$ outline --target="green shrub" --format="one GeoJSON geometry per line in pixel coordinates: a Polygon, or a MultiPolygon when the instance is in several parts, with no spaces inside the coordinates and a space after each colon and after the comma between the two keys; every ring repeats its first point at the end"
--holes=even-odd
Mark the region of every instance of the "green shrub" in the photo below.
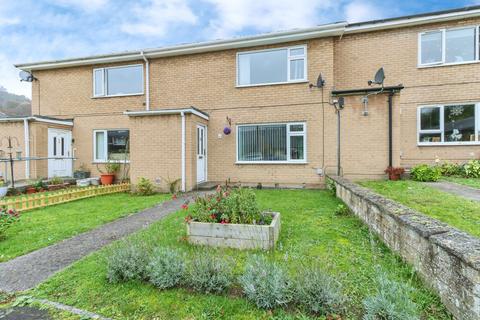
{"type": "Polygon", "coordinates": [[[464,173],[467,178],[480,178],[480,160],[470,160],[469,162],[464,165],[464,173]]]}
{"type": "Polygon", "coordinates": [[[0,240],[4,239],[7,229],[11,227],[14,223],[18,222],[19,218],[19,214],[16,210],[12,209],[8,209],[5,207],[0,207],[0,240]]]}
{"type": "Polygon", "coordinates": [[[149,280],[152,284],[161,289],[171,288],[179,284],[184,277],[185,269],[185,255],[182,254],[175,250],[167,248],[158,248],[154,250],[151,260],[147,267],[147,272],[149,280]]]}
{"type": "Polygon", "coordinates": [[[202,222],[245,224],[255,224],[266,225],[271,223],[272,217],[270,214],[262,213],[259,208],[255,194],[252,189],[244,188],[239,188],[233,189],[227,188],[223,188],[219,186],[214,194],[207,195],[203,197],[196,198],[194,207],[191,213],[186,220],[190,220],[202,222]]]}
{"type": "Polygon", "coordinates": [[[411,173],[412,179],[416,181],[429,182],[434,182],[439,180],[441,176],[441,171],[440,167],[436,166],[430,166],[426,164],[422,164],[416,166],[411,169],[411,173]]]}
{"type": "Polygon", "coordinates": [[[244,274],[239,277],[239,282],[247,299],[256,304],[258,308],[269,309],[287,305],[292,299],[292,285],[287,273],[281,266],[276,263],[267,261],[266,257],[260,256],[254,256],[247,264],[244,274]]]}
{"type": "Polygon", "coordinates": [[[136,193],[139,195],[145,196],[152,195],[155,193],[155,188],[153,184],[149,179],[142,177],[138,180],[136,187],[136,193]]]}
{"type": "Polygon", "coordinates": [[[378,291],[376,295],[364,299],[363,304],[365,309],[364,320],[375,320],[384,319],[401,320],[405,319],[414,320],[419,318],[417,305],[409,298],[409,296],[413,289],[408,285],[404,283],[400,283],[389,279],[385,273],[380,273],[378,277],[378,291]]]}
{"type": "Polygon", "coordinates": [[[124,241],[121,245],[112,250],[107,258],[107,279],[112,283],[117,283],[122,281],[135,280],[143,280],[147,279],[147,274],[146,270],[150,259],[149,251],[142,245],[128,241],[124,241]]]}
{"type": "Polygon", "coordinates": [[[54,177],[47,182],[51,185],[59,185],[64,183],[64,179],[63,179],[60,177],[54,176],[56,177],[54,177]]]}
{"type": "Polygon", "coordinates": [[[345,298],[342,293],[341,285],[338,281],[326,274],[318,268],[311,267],[307,268],[305,267],[297,271],[297,276],[295,279],[295,302],[304,306],[310,312],[319,315],[324,315],[341,314],[344,310],[345,298]]]}
{"type": "Polygon", "coordinates": [[[232,283],[233,275],[231,270],[233,269],[232,263],[224,259],[219,258],[211,254],[205,253],[200,253],[192,259],[185,281],[186,286],[191,287],[194,291],[209,293],[222,293],[226,291],[232,283]]]}
{"type": "Polygon", "coordinates": [[[334,212],[335,215],[341,215],[339,216],[346,215],[350,215],[351,213],[351,211],[347,205],[343,204],[338,204],[334,212]]]}
{"type": "Polygon", "coordinates": [[[444,176],[454,176],[463,174],[463,166],[455,163],[445,162],[440,166],[441,174],[444,176]]]}
{"type": "Polygon", "coordinates": [[[325,178],[326,180],[326,188],[332,196],[336,196],[336,186],[335,182],[331,179],[329,178],[325,178]]]}

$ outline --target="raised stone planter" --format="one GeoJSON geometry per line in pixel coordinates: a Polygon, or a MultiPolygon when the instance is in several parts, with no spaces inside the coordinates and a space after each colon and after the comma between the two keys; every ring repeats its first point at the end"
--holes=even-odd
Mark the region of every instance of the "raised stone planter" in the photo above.
{"type": "Polygon", "coordinates": [[[270,225],[227,224],[195,222],[192,221],[187,224],[187,231],[188,241],[193,244],[200,245],[204,245],[216,247],[226,247],[238,249],[262,249],[267,250],[274,247],[279,237],[280,227],[280,212],[272,212],[273,219],[270,225]]]}
{"type": "Polygon", "coordinates": [[[424,215],[409,208],[340,177],[333,176],[329,177],[335,182],[337,197],[343,200],[349,207],[385,244],[411,264],[428,285],[437,292],[442,301],[457,320],[480,320],[480,239],[467,234],[444,223],[424,215]]]}

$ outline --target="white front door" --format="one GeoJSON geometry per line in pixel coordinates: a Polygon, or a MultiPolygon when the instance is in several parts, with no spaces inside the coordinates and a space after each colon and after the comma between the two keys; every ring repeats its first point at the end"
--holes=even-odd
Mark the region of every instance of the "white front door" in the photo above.
{"type": "Polygon", "coordinates": [[[65,130],[48,128],[48,177],[51,178],[56,176],[61,177],[68,177],[72,176],[72,159],[65,159],[72,157],[71,152],[71,142],[72,140],[71,131],[65,130]]]}
{"type": "Polygon", "coordinates": [[[196,150],[197,156],[197,183],[206,181],[206,176],[207,154],[207,144],[206,127],[202,125],[197,125],[197,146],[196,150]]]}

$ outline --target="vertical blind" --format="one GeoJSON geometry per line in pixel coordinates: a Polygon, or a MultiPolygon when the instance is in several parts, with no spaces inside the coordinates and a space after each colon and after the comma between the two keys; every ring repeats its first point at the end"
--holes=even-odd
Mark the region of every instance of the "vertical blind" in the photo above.
{"type": "Polygon", "coordinates": [[[287,161],[287,152],[286,125],[281,124],[279,125],[262,125],[242,126],[238,128],[238,161],[287,161]]]}

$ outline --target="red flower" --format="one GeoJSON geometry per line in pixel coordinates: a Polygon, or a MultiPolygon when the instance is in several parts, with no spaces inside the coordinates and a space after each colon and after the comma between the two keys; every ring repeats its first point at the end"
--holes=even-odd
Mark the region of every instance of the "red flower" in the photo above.
{"type": "Polygon", "coordinates": [[[172,200],[173,200],[177,199],[177,195],[175,194],[172,195],[172,200]]]}
{"type": "Polygon", "coordinates": [[[185,204],[182,204],[181,208],[184,210],[188,210],[188,204],[184,203],[185,204]]]}
{"type": "Polygon", "coordinates": [[[216,218],[215,214],[211,214],[210,217],[212,219],[216,219],[216,218]]]}
{"type": "Polygon", "coordinates": [[[187,223],[191,221],[192,219],[192,217],[188,215],[188,216],[185,217],[185,222],[187,222],[187,223]]]}
{"type": "Polygon", "coordinates": [[[227,224],[229,223],[225,220],[223,220],[219,223],[223,224],[227,224]]]}

